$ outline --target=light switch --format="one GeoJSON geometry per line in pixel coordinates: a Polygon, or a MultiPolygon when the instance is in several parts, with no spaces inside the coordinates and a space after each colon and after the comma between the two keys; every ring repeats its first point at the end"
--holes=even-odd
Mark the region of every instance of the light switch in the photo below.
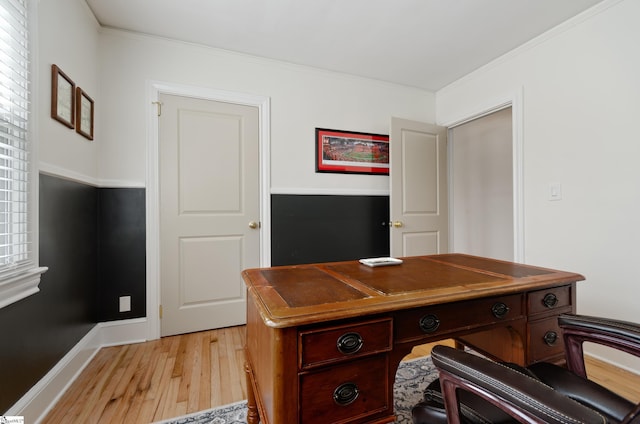
{"type": "Polygon", "coordinates": [[[549,186],[549,193],[548,200],[551,201],[561,200],[562,198],[562,187],[561,183],[550,183],[549,186]]]}

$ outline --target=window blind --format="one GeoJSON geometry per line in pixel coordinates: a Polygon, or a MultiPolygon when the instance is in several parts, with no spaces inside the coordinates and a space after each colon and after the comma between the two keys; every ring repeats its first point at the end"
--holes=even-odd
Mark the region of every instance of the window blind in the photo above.
{"type": "Polygon", "coordinates": [[[30,172],[29,119],[29,64],[28,7],[27,0],[0,0],[0,183],[0,279],[12,277],[34,266],[30,227],[30,172]]]}

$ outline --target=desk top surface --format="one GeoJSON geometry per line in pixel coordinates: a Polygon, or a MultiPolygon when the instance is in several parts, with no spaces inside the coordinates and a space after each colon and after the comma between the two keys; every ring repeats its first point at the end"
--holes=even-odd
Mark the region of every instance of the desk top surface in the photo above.
{"type": "Polygon", "coordinates": [[[403,258],[403,264],[380,267],[369,267],[357,261],[337,262],[250,269],[242,273],[249,295],[254,299],[262,318],[268,326],[285,327],[335,319],[354,317],[367,313],[383,312],[533,290],[584,280],[583,276],[578,274],[474,256],[459,254],[444,254],[403,258]]]}

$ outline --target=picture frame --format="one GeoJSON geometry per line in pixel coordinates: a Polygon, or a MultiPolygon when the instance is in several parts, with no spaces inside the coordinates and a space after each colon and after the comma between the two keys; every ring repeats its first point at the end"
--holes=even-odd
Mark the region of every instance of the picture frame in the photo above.
{"type": "Polygon", "coordinates": [[[315,132],[316,154],[316,173],[345,173],[379,175],[389,175],[389,135],[329,129],[316,128],[315,132]]]}
{"type": "Polygon", "coordinates": [[[75,105],[76,109],[75,113],[76,115],[76,132],[88,139],[93,141],[94,135],[94,102],[92,98],[88,96],[86,92],[77,86],[76,91],[75,105]]]}
{"type": "Polygon", "coordinates": [[[51,105],[51,117],[66,126],[72,129],[75,127],[75,84],[57,65],[53,64],[51,68],[52,70],[52,82],[51,105]]]}

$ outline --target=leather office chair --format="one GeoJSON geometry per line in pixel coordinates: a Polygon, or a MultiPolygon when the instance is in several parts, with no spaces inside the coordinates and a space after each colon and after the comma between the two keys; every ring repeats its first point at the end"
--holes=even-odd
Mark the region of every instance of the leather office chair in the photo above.
{"type": "Polygon", "coordinates": [[[640,325],[627,322],[594,317],[564,314],[558,318],[564,338],[568,368],[542,362],[533,364],[525,368],[512,364],[497,363],[463,351],[444,346],[436,346],[432,351],[432,359],[440,374],[439,378],[427,387],[423,401],[413,407],[413,424],[464,423],[621,423],[640,424],[640,404],[635,404],[586,378],[583,353],[583,342],[591,342],[611,347],[640,357],[640,325]]]}

